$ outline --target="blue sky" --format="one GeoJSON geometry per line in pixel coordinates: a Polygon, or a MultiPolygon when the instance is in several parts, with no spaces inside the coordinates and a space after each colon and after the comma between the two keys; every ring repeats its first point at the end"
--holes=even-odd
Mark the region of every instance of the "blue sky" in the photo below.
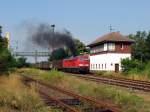
{"type": "Polygon", "coordinates": [[[109,32],[109,25],[112,24],[114,31],[120,31],[122,34],[127,35],[131,33],[134,33],[139,30],[143,30],[150,31],[150,0],[0,0],[0,23],[3,27],[4,32],[9,31],[11,34],[11,44],[18,40],[20,44],[20,49],[25,44],[21,44],[24,40],[26,38],[26,34],[22,32],[23,28],[21,26],[24,21],[29,21],[46,22],[50,24],[55,24],[57,30],[65,28],[71,32],[74,37],[78,38],[86,44],[90,43],[92,41],[98,37],[109,32]]]}

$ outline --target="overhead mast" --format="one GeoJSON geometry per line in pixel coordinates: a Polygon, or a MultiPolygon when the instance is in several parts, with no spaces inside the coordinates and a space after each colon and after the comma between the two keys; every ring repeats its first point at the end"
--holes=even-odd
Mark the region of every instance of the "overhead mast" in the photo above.
{"type": "Polygon", "coordinates": [[[110,23],[109,29],[111,33],[113,29],[112,30],[112,25],[110,23]]]}

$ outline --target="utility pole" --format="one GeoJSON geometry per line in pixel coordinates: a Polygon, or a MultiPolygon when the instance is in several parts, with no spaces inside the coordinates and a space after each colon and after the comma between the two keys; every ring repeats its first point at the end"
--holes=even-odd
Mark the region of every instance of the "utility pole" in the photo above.
{"type": "Polygon", "coordinates": [[[35,50],[35,65],[37,62],[37,57],[38,53],[37,55],[37,50],[35,50]]]}

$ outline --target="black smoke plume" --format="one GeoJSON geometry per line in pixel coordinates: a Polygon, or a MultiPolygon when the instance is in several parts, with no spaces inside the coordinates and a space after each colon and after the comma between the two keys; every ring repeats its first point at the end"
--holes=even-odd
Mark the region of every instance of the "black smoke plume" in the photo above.
{"type": "Polygon", "coordinates": [[[42,23],[42,24],[37,25],[34,29],[33,31],[33,28],[30,32],[30,33],[29,37],[33,44],[37,45],[43,48],[45,48],[51,50],[52,53],[55,49],[62,48],[68,48],[74,57],[76,54],[76,49],[75,45],[74,40],[70,32],[66,30],[62,32],[57,31],[53,31],[52,27],[50,25],[42,23]]]}

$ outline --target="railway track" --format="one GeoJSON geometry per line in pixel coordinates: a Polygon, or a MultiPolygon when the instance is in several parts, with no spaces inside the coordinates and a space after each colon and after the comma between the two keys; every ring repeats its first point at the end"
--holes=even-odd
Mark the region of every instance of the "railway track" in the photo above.
{"type": "Polygon", "coordinates": [[[136,90],[141,90],[145,92],[150,92],[150,82],[146,81],[135,80],[123,78],[111,77],[101,76],[89,75],[91,74],[86,75],[72,74],[69,73],[69,75],[71,75],[79,77],[83,79],[94,81],[100,83],[108,84],[113,85],[120,86],[136,90]]]}
{"type": "Polygon", "coordinates": [[[68,105],[62,101],[55,97],[54,96],[52,97],[52,96],[50,96],[50,95],[40,90],[39,90],[39,92],[42,95],[42,97],[44,97],[47,100],[45,101],[49,106],[52,106],[52,103],[53,103],[53,106],[55,106],[55,107],[57,106],[57,108],[61,108],[61,110],[65,111],[65,112],[81,112],[71,107],[71,106],[68,105]],[[50,102],[47,101],[50,101],[50,102]],[[51,103],[50,103],[51,102],[51,103]],[[55,104],[54,104],[55,103],[55,104]]]}
{"type": "MultiPolygon", "coordinates": [[[[39,80],[36,80],[32,78],[25,76],[23,76],[27,81],[34,82],[43,86],[47,88],[47,89],[51,89],[60,92],[58,93],[62,93],[71,97],[73,97],[76,102],[79,101],[80,103],[80,101],[85,103],[90,104],[91,107],[83,109],[82,111],[74,108],[72,106],[68,105],[68,103],[67,104],[65,103],[70,101],[68,98],[67,100],[66,98],[64,102],[64,99],[59,99],[55,97],[51,96],[48,95],[50,94],[46,92],[46,90],[39,89],[39,93],[45,97],[46,97],[47,102],[53,102],[51,101],[55,102],[55,105],[57,105],[62,108],[63,111],[68,112],[121,112],[121,110],[116,107],[117,106],[111,105],[107,103],[102,102],[91,97],[83,96],[68,90],[65,90],[62,88],[51,85],[50,85],[39,80]]],[[[71,102],[73,102],[73,100],[71,100],[71,102]]]]}

